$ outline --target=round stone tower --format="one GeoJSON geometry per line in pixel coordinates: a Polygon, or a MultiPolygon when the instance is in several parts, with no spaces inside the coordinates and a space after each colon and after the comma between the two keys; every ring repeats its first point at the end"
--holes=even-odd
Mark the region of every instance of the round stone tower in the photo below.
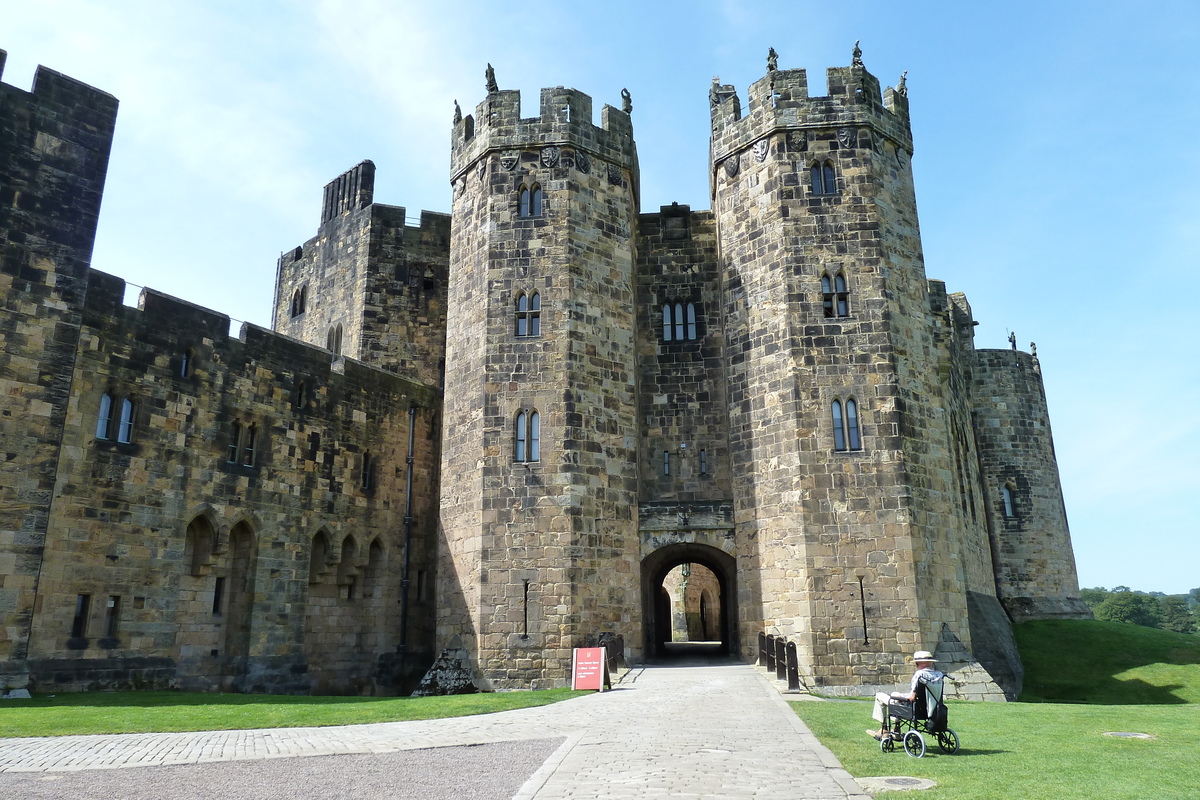
{"type": "Polygon", "coordinates": [[[600,126],[593,125],[591,97],[569,88],[542,89],[539,116],[522,120],[519,91],[500,91],[491,80],[486,100],[454,126],[451,175],[454,191],[449,285],[441,501],[439,646],[460,635],[481,688],[562,686],[569,678],[571,648],[591,643],[603,632],[623,633],[627,642],[639,643],[634,318],[634,228],[638,207],[638,162],[628,113],[605,105],[600,126]]]}

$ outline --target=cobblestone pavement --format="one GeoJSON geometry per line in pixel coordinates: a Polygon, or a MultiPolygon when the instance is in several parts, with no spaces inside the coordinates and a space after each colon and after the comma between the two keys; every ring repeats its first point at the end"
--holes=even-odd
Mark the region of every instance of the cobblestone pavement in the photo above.
{"type": "MultiPolygon", "coordinates": [[[[56,780],[56,773],[84,770],[204,764],[298,757],[289,773],[344,771],[350,760],[307,757],[359,754],[392,754],[410,750],[517,742],[526,759],[505,757],[503,749],[495,751],[490,769],[498,790],[510,779],[520,800],[571,798],[803,798],[815,800],[868,797],[794,715],[776,690],[750,665],[635,668],[614,690],[546,706],[472,717],[337,727],[14,739],[0,740],[0,786],[6,797],[47,797],[51,794],[14,793],[12,779],[56,780]],[[530,766],[552,749],[551,755],[529,776],[530,766]]],[[[342,793],[320,793],[313,780],[283,794],[253,794],[243,779],[241,797],[340,798],[342,793]]],[[[444,780],[445,795],[432,790],[404,795],[388,790],[388,797],[466,797],[444,762],[435,769],[444,780]]],[[[72,794],[76,797],[135,796],[131,788],[162,771],[122,769],[126,794],[72,794]]],[[[213,780],[204,796],[218,798],[213,780]]],[[[193,787],[201,780],[182,773],[193,787]]]]}

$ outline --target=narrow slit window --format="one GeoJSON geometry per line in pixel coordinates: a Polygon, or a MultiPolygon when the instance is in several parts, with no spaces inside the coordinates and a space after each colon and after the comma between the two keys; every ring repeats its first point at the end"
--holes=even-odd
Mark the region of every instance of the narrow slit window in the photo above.
{"type": "Polygon", "coordinates": [[[663,459],[662,466],[664,475],[670,475],[670,455],[669,451],[663,450],[663,459]]]}
{"type": "Polygon", "coordinates": [[[826,162],[823,167],[824,185],[824,194],[832,195],[836,193],[836,178],[833,166],[830,162],[826,162]]]}
{"type": "Polygon", "coordinates": [[[529,462],[536,462],[540,460],[540,418],[538,412],[535,411],[530,414],[529,439],[529,462]]]}
{"type": "Polygon", "coordinates": [[[678,303],[674,307],[674,335],[676,340],[681,341],[685,339],[685,325],[684,321],[683,308],[682,304],[678,303]]]}
{"type": "Polygon", "coordinates": [[[663,340],[667,342],[672,341],[672,335],[673,329],[671,308],[670,304],[664,304],[662,309],[663,321],[663,340]]]}
{"type": "Polygon", "coordinates": [[[536,336],[540,334],[540,294],[535,292],[532,296],[530,302],[530,308],[529,327],[531,336],[536,336]]]}
{"type": "Polygon", "coordinates": [[[222,612],[222,607],[224,596],[225,582],[225,578],[220,576],[215,579],[212,607],[211,611],[213,616],[219,616],[222,612]]]}
{"type": "Polygon", "coordinates": [[[822,276],[821,281],[821,286],[823,305],[823,314],[825,318],[832,318],[835,316],[834,303],[834,294],[829,276],[827,274],[822,276]]]}
{"type": "Polygon", "coordinates": [[[862,450],[861,433],[856,399],[847,399],[844,404],[839,400],[834,400],[831,405],[831,413],[833,422],[835,451],[841,452],[862,450]]]}
{"type": "Polygon", "coordinates": [[[96,439],[106,439],[110,438],[110,431],[112,420],[112,395],[106,393],[101,396],[99,410],[97,418],[96,433],[96,439]]]}
{"type": "Polygon", "coordinates": [[[518,462],[527,462],[527,416],[523,411],[517,415],[515,438],[515,460],[518,462]]]}
{"type": "Polygon", "coordinates": [[[88,620],[90,613],[90,595],[84,594],[79,594],[77,600],[71,634],[72,638],[79,639],[84,638],[87,633],[88,620]]]}
{"type": "Polygon", "coordinates": [[[117,436],[117,442],[126,444],[131,443],[132,437],[134,410],[134,404],[131,399],[126,398],[122,401],[117,436]]]}
{"type": "Polygon", "coordinates": [[[843,274],[838,273],[835,278],[836,308],[837,317],[841,318],[849,316],[847,283],[843,274]]]}
{"type": "Polygon", "coordinates": [[[1015,516],[1013,499],[1011,489],[1007,486],[1001,486],[1001,495],[1003,506],[1003,513],[1006,518],[1014,518],[1015,516]]]}
{"type": "Polygon", "coordinates": [[[180,376],[186,378],[191,377],[193,372],[194,362],[194,351],[190,348],[186,348],[182,356],[180,368],[180,376]]]}
{"type": "Polygon", "coordinates": [[[526,218],[530,216],[531,202],[531,193],[528,187],[522,185],[520,192],[519,217],[526,218]]]}
{"type": "Polygon", "coordinates": [[[706,453],[706,449],[701,449],[699,453],[700,473],[704,475],[708,474],[708,466],[706,453]]]}
{"type": "Polygon", "coordinates": [[[363,491],[372,491],[375,487],[375,464],[372,456],[369,452],[363,454],[361,472],[361,487],[363,491]]]}
{"type": "Polygon", "coordinates": [[[692,340],[697,339],[697,321],[695,303],[687,303],[687,339],[692,340]]]}
{"type": "Polygon", "coordinates": [[[253,466],[255,462],[255,453],[257,442],[257,425],[252,425],[247,427],[245,434],[245,441],[242,450],[242,462],[243,466],[253,466]]]}
{"type": "Polygon", "coordinates": [[[537,217],[542,215],[543,207],[543,201],[544,197],[542,188],[538,185],[534,185],[531,192],[530,211],[530,216],[537,217]]]}
{"type": "Polygon", "coordinates": [[[855,451],[862,449],[856,401],[853,399],[848,399],[846,403],[847,425],[846,425],[849,441],[849,449],[855,451]]]}
{"type": "Polygon", "coordinates": [[[116,638],[118,631],[118,625],[120,613],[120,596],[108,596],[105,618],[105,637],[111,639],[116,638]]]}

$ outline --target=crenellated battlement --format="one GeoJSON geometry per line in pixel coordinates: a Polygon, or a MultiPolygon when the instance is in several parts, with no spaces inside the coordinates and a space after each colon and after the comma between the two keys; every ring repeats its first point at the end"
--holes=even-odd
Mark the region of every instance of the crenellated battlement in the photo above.
{"type": "Polygon", "coordinates": [[[590,96],[577,90],[559,86],[540,90],[539,117],[520,118],[521,94],[519,90],[497,90],[488,93],[487,98],[476,107],[476,111],[455,123],[452,134],[451,178],[455,180],[481,157],[491,151],[514,151],[534,147],[566,147],[586,152],[589,157],[617,164],[626,169],[633,169],[637,163],[630,114],[605,103],[602,109],[600,126],[593,124],[593,102],[590,96]]]}
{"type": "Polygon", "coordinates": [[[712,130],[712,163],[717,164],[730,154],[743,149],[773,132],[839,129],[855,131],[855,144],[873,146],[877,141],[888,140],[897,148],[913,152],[907,95],[892,87],[881,88],[879,80],[862,66],[830,67],[827,72],[828,95],[810,98],[806,69],[770,70],[749,88],[746,114],[734,86],[714,80],[710,93],[712,130]]]}

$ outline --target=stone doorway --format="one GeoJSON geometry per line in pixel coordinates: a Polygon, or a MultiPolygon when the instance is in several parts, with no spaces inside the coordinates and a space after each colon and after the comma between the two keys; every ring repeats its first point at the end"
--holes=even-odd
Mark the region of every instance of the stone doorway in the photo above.
{"type": "Polygon", "coordinates": [[[736,621],[736,559],[718,548],[696,543],[674,543],[656,550],[643,559],[642,572],[645,645],[646,658],[659,659],[687,656],[726,656],[738,652],[736,621]]]}

